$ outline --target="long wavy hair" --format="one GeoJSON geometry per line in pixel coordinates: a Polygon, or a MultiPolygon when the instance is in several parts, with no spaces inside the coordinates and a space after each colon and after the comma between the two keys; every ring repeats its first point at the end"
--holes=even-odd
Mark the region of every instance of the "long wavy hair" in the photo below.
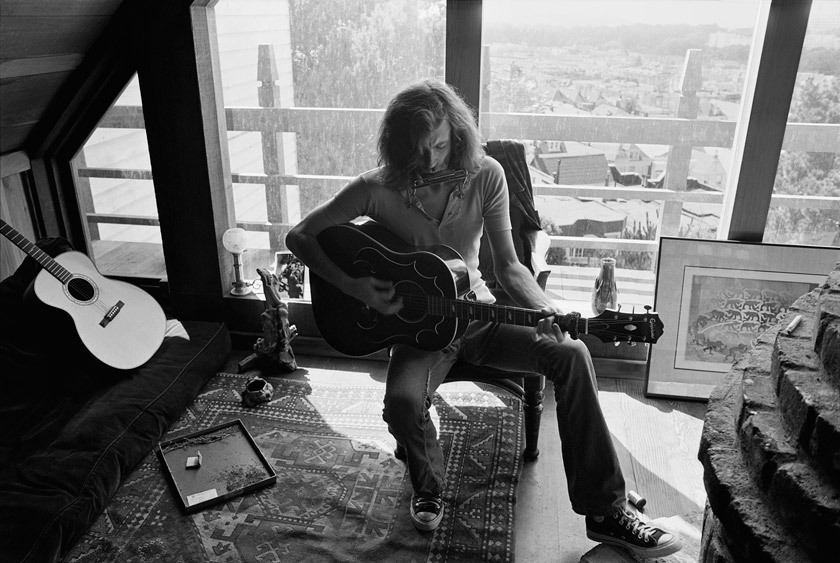
{"type": "Polygon", "coordinates": [[[461,96],[450,85],[435,79],[427,79],[406,88],[396,95],[389,104],[379,128],[378,150],[383,182],[386,186],[396,189],[406,189],[409,181],[415,178],[424,165],[421,144],[446,118],[451,128],[449,167],[455,169],[463,169],[471,176],[479,171],[484,153],[473,113],[461,96]]]}

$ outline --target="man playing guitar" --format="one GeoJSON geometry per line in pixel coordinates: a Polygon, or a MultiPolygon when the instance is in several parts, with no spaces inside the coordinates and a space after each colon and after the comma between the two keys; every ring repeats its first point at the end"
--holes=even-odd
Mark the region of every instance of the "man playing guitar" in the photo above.
{"type": "Polygon", "coordinates": [[[427,351],[403,343],[392,346],[382,414],[406,459],[414,492],[410,510],[415,527],[423,531],[435,530],[443,517],[444,459],[429,412],[432,396],[458,358],[473,364],[514,371],[531,371],[544,374],[554,385],[564,463],[573,511],[586,516],[587,535],[596,541],[612,542],[644,556],[660,557],[681,549],[677,535],[643,522],[626,506],[625,483],[611,437],[600,407],[594,367],[586,345],[567,336],[553,320],[561,313],[516,256],[511,231],[507,185],[501,164],[484,154],[472,111],[449,85],[428,79],[403,90],[390,102],[381,124],[378,143],[380,166],[353,179],[333,198],[316,209],[288,232],[287,247],[316,274],[382,315],[395,315],[405,306],[392,281],[372,275],[352,276],[332,261],[319,243],[319,234],[327,228],[367,216],[415,248],[447,245],[461,255],[469,275],[469,288],[479,302],[492,303],[495,299],[478,271],[480,238],[487,231],[497,278],[509,297],[519,306],[540,310],[543,317],[533,328],[472,320],[463,335],[439,351],[427,351]],[[441,173],[451,173],[451,179],[434,180],[441,173]]]}

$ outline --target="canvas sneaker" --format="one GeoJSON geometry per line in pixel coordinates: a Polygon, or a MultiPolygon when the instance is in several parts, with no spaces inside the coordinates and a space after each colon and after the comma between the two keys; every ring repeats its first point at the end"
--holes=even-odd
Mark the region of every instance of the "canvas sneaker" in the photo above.
{"type": "Polygon", "coordinates": [[[441,496],[431,497],[421,497],[414,495],[412,497],[410,511],[415,528],[421,531],[431,531],[436,529],[442,520],[444,511],[444,504],[441,496]]]}
{"type": "Polygon", "coordinates": [[[664,529],[642,521],[638,515],[625,508],[620,509],[611,515],[603,518],[601,522],[597,522],[592,516],[586,516],[587,537],[595,541],[623,547],[639,555],[646,557],[663,557],[679,551],[682,547],[681,540],[674,534],[664,529]]]}

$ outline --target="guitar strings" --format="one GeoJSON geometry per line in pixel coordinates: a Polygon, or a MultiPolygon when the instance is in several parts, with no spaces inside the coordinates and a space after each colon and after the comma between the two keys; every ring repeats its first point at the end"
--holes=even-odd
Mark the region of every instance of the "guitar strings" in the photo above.
{"type": "MultiPolygon", "coordinates": [[[[466,301],[461,299],[456,299],[439,296],[419,296],[414,293],[406,293],[396,292],[397,296],[402,297],[404,306],[408,306],[413,311],[420,310],[443,316],[459,316],[457,315],[446,315],[438,311],[430,311],[429,306],[432,300],[450,301],[461,307],[474,307],[478,309],[487,308],[494,308],[508,311],[513,310],[514,314],[518,313],[522,315],[540,312],[531,309],[487,303],[466,301]]],[[[642,322],[645,317],[641,317],[636,321],[625,319],[609,319],[591,318],[587,320],[591,331],[603,326],[607,327],[600,331],[610,334],[623,334],[608,329],[612,326],[623,326],[635,322],[642,322]]],[[[498,315],[499,318],[507,318],[503,315],[498,315]]]]}

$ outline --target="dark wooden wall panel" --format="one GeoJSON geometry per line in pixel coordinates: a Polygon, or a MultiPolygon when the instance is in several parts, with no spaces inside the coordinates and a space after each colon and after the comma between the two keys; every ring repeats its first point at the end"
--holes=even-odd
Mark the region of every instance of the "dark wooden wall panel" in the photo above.
{"type": "Polygon", "coordinates": [[[110,16],[50,17],[5,17],[0,20],[0,33],[3,37],[2,59],[17,59],[73,53],[85,53],[103,31],[110,19],[110,16]]]}
{"type": "Polygon", "coordinates": [[[0,93],[3,136],[0,140],[0,154],[31,149],[27,146],[37,122],[48,118],[47,111],[51,105],[61,102],[65,86],[123,4],[134,4],[136,0],[3,0],[0,22],[0,93]]]}
{"type": "Polygon", "coordinates": [[[116,12],[124,0],[3,0],[2,7],[2,17],[23,16],[42,16],[46,15],[63,16],[110,16],[116,12]]]}
{"type": "Polygon", "coordinates": [[[45,91],[57,91],[69,76],[69,72],[61,72],[28,76],[4,81],[0,87],[0,96],[3,104],[9,104],[17,108],[13,115],[3,114],[0,124],[5,134],[6,127],[14,126],[16,122],[31,123],[37,122],[40,117],[49,105],[50,100],[41,97],[39,93],[45,91]]]}
{"type": "MultiPolygon", "coordinates": [[[[19,232],[32,241],[37,240],[36,231],[32,218],[33,214],[30,204],[31,196],[28,192],[27,177],[30,170],[29,160],[24,153],[18,152],[0,157],[0,217],[19,232]]],[[[0,280],[4,279],[16,270],[25,257],[25,253],[4,237],[0,235],[0,280]]]]}

